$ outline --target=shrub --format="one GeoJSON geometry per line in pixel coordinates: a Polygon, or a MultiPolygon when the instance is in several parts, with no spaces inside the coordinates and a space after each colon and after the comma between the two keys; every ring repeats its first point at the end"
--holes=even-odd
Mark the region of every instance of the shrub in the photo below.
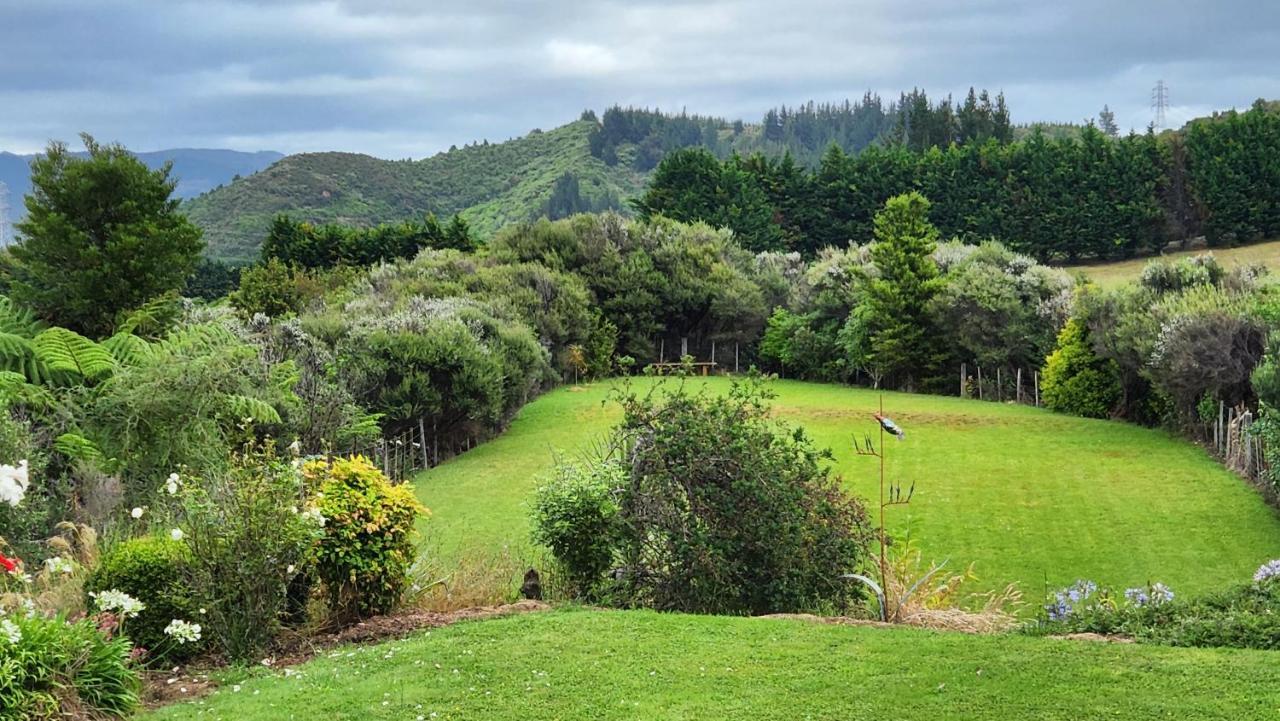
{"type": "Polygon", "coordinates": [[[122,591],[144,603],[145,608],[137,617],[129,620],[125,630],[134,645],[150,652],[153,658],[178,661],[188,658],[201,648],[196,644],[176,644],[163,631],[174,620],[194,620],[199,607],[193,598],[188,582],[192,557],[189,548],[182,542],[159,536],[144,536],[119,543],[102,555],[98,566],[85,583],[86,593],[114,590],[122,591]]]}
{"type": "Polygon", "coordinates": [[[391,611],[401,599],[415,554],[413,534],[418,514],[428,512],[416,499],[410,484],[393,485],[387,477],[362,456],[335,460],[327,466],[318,462],[308,464],[305,471],[317,489],[317,506],[325,521],[324,530],[317,554],[316,573],[326,586],[330,609],[337,619],[345,621],[391,611]]]}
{"type": "Polygon", "coordinates": [[[770,420],[765,389],[757,377],[735,384],[726,397],[689,393],[682,383],[670,391],[639,396],[625,389],[618,396],[625,416],[604,453],[586,470],[562,471],[561,488],[547,494],[563,504],[536,522],[540,533],[559,541],[552,549],[560,563],[578,572],[580,584],[601,588],[602,578],[580,578],[607,568],[605,550],[597,545],[589,551],[569,544],[613,526],[603,495],[617,495],[617,531],[611,555],[622,565],[609,595],[618,603],[689,612],[754,614],[840,607],[858,599],[861,590],[843,576],[860,568],[870,535],[862,506],[844,492],[825,464],[831,453],[814,449],[804,433],[770,420]],[[555,521],[584,525],[580,527],[556,527],[555,521]]]}
{"type": "Polygon", "coordinates": [[[203,616],[210,643],[235,661],[253,657],[276,636],[287,608],[288,586],[310,560],[321,531],[316,512],[304,510],[306,498],[302,476],[292,464],[274,456],[270,450],[247,449],[233,457],[227,469],[186,481],[180,494],[180,533],[191,551],[191,584],[195,600],[207,611],[203,616]]]}
{"type": "Polygon", "coordinates": [[[1089,344],[1086,329],[1076,319],[1070,319],[1059,334],[1056,348],[1047,359],[1041,384],[1041,394],[1046,406],[1052,410],[1088,417],[1107,418],[1121,399],[1121,387],[1114,361],[1099,359],[1089,344]]]}
{"type": "Polygon", "coordinates": [[[619,509],[616,497],[626,478],[626,470],[615,464],[604,463],[592,467],[570,464],[559,464],[551,480],[537,489],[533,506],[533,542],[549,547],[564,571],[574,592],[584,597],[593,597],[597,584],[614,565],[614,554],[619,538],[619,509]]]}
{"type": "Polygon", "coordinates": [[[37,615],[16,615],[0,619],[0,721],[33,721],[72,718],[125,718],[138,708],[140,681],[129,663],[130,645],[125,637],[106,638],[89,619],[68,623],[64,617],[48,618],[37,615]]]}
{"type": "Polygon", "coordinates": [[[1274,561],[1261,569],[1252,583],[1235,585],[1199,598],[1181,599],[1161,584],[1132,588],[1120,593],[1083,581],[1059,592],[1047,603],[1041,616],[1026,628],[1032,634],[1055,634],[1081,632],[1128,636],[1140,641],[1176,646],[1280,649],[1280,562],[1274,561]],[[1264,572],[1272,566],[1279,572],[1269,575],[1264,572]]]}

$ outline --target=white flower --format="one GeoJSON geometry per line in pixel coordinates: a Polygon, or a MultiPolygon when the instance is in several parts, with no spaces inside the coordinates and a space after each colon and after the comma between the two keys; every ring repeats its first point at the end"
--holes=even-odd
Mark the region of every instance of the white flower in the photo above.
{"type": "Polygon", "coordinates": [[[174,618],[166,627],[163,632],[167,635],[175,639],[179,644],[194,643],[200,641],[202,628],[200,624],[194,624],[174,618]]]}
{"type": "Polygon", "coordinates": [[[301,449],[300,439],[296,439],[288,446],[288,450],[295,456],[299,454],[301,449]]]}
{"type": "Polygon", "coordinates": [[[38,615],[38,611],[34,602],[29,598],[22,598],[22,605],[25,617],[29,619],[34,618],[38,615]]]}
{"type": "Polygon", "coordinates": [[[180,485],[180,476],[176,473],[171,473],[168,477],[166,484],[166,489],[169,495],[175,495],[179,489],[180,485]]]}
{"type": "Polygon", "coordinates": [[[125,618],[135,617],[145,608],[145,604],[123,592],[115,589],[89,594],[97,603],[99,609],[103,611],[115,611],[125,618]]]}
{"type": "Polygon", "coordinates": [[[20,628],[10,619],[4,619],[0,621],[0,638],[6,639],[10,645],[15,645],[21,640],[22,636],[20,628]]]}
{"type": "Polygon", "coordinates": [[[0,503],[7,503],[12,507],[16,507],[20,504],[24,497],[29,485],[28,464],[27,460],[21,460],[16,467],[6,464],[0,465],[0,503]]]}
{"type": "Polygon", "coordinates": [[[141,507],[134,507],[131,511],[131,517],[134,519],[140,519],[144,513],[144,509],[141,507]]]}
{"type": "Polygon", "coordinates": [[[233,693],[237,693],[241,691],[241,685],[237,684],[236,684],[232,686],[232,691],[233,693]]]}
{"type": "Polygon", "coordinates": [[[74,572],[74,564],[71,560],[61,556],[55,556],[45,560],[46,571],[50,574],[70,574],[74,572]]]}
{"type": "Polygon", "coordinates": [[[170,537],[175,541],[180,541],[185,536],[182,530],[178,528],[173,528],[170,532],[170,537]]]}
{"type": "Polygon", "coordinates": [[[327,520],[319,509],[314,507],[304,511],[301,515],[302,517],[313,523],[320,528],[324,528],[326,524],[327,520]]]}
{"type": "Polygon", "coordinates": [[[293,564],[289,564],[286,571],[287,574],[290,575],[294,574],[295,570],[295,565],[293,564]]]}

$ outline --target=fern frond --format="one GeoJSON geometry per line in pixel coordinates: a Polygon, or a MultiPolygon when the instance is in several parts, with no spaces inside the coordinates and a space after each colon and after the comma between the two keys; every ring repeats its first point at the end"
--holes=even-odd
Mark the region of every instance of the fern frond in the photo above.
{"type": "Polygon", "coordinates": [[[102,345],[115,359],[120,365],[129,366],[138,366],[145,362],[151,355],[153,351],[152,345],[142,338],[136,335],[120,332],[103,341],[102,345]]]}
{"type": "Polygon", "coordinates": [[[27,365],[35,353],[33,345],[29,339],[18,334],[0,330],[0,369],[26,374],[27,365]]]}
{"type": "Polygon", "coordinates": [[[275,408],[263,400],[238,394],[227,394],[226,399],[229,411],[234,414],[237,419],[250,419],[256,423],[267,424],[276,424],[281,423],[281,418],[275,408]]]}
{"type": "Polygon", "coordinates": [[[181,299],[176,293],[168,293],[152,299],[136,310],[130,312],[117,326],[117,333],[134,335],[152,339],[161,337],[174,325],[181,310],[181,299]]]}
{"type": "Polygon", "coordinates": [[[97,463],[102,461],[103,454],[100,448],[92,441],[78,433],[68,432],[57,437],[54,441],[54,447],[57,451],[74,460],[97,463]]]}
{"type": "Polygon", "coordinates": [[[53,327],[41,331],[33,340],[35,356],[47,368],[50,379],[57,383],[73,384],[82,380],[91,382],[111,376],[116,367],[116,360],[105,347],[68,329],[53,327]]]}
{"type": "Polygon", "coordinates": [[[27,376],[21,373],[10,371],[0,371],[0,403],[5,405],[20,404],[37,409],[49,409],[53,404],[54,400],[52,394],[46,389],[28,382],[27,376]]]}
{"type": "Polygon", "coordinates": [[[31,310],[16,304],[9,298],[5,296],[0,296],[0,332],[8,333],[29,339],[35,336],[44,326],[40,323],[31,310]]]}
{"type": "Polygon", "coordinates": [[[186,326],[172,331],[154,346],[157,351],[170,355],[180,355],[203,354],[211,350],[238,342],[237,337],[227,328],[221,324],[212,323],[186,326]]]}

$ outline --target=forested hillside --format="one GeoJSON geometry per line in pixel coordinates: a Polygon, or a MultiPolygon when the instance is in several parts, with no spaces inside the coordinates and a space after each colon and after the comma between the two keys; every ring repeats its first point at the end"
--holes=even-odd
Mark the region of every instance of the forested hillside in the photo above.
{"type": "Polygon", "coordinates": [[[210,256],[231,261],[253,261],[275,215],[284,211],[311,222],[337,222],[360,226],[422,218],[431,212],[443,218],[460,212],[479,236],[486,237],[503,225],[544,214],[557,217],[575,212],[619,207],[622,199],[640,193],[646,176],[624,165],[610,167],[590,154],[587,140],[594,123],[579,120],[548,132],[536,131],[505,143],[481,143],[457,148],[420,161],[390,161],[350,153],[312,153],[290,156],[265,171],[190,201],[187,208],[192,219],[204,229],[210,256]]]}
{"type": "Polygon", "coordinates": [[[274,214],[285,212],[305,221],[342,223],[365,227],[409,219],[420,220],[429,212],[443,218],[460,213],[478,237],[487,237],[504,225],[545,215],[554,219],[581,212],[622,209],[642,192],[653,169],[673,150],[701,146],[720,158],[760,155],[773,159],[790,155],[799,166],[814,168],[833,144],[851,155],[891,138],[914,150],[991,140],[1006,144],[1013,136],[1003,96],[971,89],[963,101],[954,102],[949,96],[934,100],[918,89],[887,102],[869,91],[859,101],[772,107],[755,123],[641,108],[610,107],[599,116],[589,110],[569,125],[496,144],[483,141],[418,161],[391,161],[347,153],[314,153],[291,156],[267,171],[196,199],[187,206],[192,219],[205,230],[211,256],[234,262],[254,260],[274,214]]]}

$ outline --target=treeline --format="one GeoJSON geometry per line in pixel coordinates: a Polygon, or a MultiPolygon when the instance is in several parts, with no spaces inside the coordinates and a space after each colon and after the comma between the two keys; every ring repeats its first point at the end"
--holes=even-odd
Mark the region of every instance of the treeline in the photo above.
{"type": "MultiPolygon", "coordinates": [[[[773,158],[787,154],[804,167],[816,167],[825,151],[833,145],[853,154],[875,144],[900,143],[914,150],[994,139],[1001,143],[1012,141],[1013,131],[1003,95],[970,88],[964,102],[954,102],[949,95],[935,102],[920,88],[901,94],[897,100],[886,102],[877,94],[868,91],[861,99],[832,103],[809,102],[790,107],[783,105],[768,110],[758,126],[684,113],[669,116],[655,109],[608,107],[589,137],[591,154],[611,165],[626,162],[639,171],[650,171],[670,152],[689,147],[703,147],[721,159],[735,153],[747,155],[757,153],[773,158]]],[[[597,122],[596,116],[589,110],[582,118],[597,122]]]]}
{"type": "Polygon", "coordinates": [[[296,220],[282,213],[274,218],[261,249],[261,256],[264,261],[274,259],[288,265],[306,268],[328,268],[341,265],[364,266],[398,258],[411,258],[424,248],[473,250],[477,245],[466,222],[455,214],[447,225],[442,225],[433,213],[420,222],[410,220],[393,224],[383,224],[368,228],[355,228],[338,224],[315,224],[296,220]]]}
{"type": "Polygon", "coordinates": [[[1094,127],[1084,127],[1077,138],[1050,139],[1034,132],[1024,141],[1003,144],[996,138],[916,152],[903,145],[870,148],[854,157],[833,146],[811,172],[788,158],[732,157],[722,162],[700,148],[674,152],[659,166],[647,191],[634,205],[646,218],[658,215],[732,228],[742,245],[753,250],[790,250],[811,256],[825,246],[842,247],[869,239],[874,214],[888,198],[915,189],[932,200],[931,220],[944,235],[972,243],[992,239],[1042,260],[1109,259],[1131,257],[1205,232],[1210,245],[1244,242],[1280,234],[1280,159],[1280,115],[1260,104],[1247,112],[1226,114],[1192,124],[1185,133],[1133,134],[1113,140],[1094,127]]]}

